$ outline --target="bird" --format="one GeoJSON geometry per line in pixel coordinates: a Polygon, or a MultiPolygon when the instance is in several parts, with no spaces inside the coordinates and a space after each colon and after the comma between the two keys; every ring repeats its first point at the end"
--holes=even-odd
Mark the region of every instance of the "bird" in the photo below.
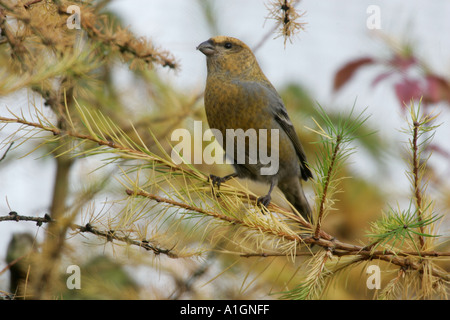
{"type": "MultiPolygon", "coordinates": [[[[258,157],[252,159],[250,152],[251,146],[246,146],[244,150],[237,150],[236,145],[227,149],[227,139],[217,140],[221,143],[227,157],[231,159],[235,172],[224,177],[210,176],[213,186],[220,187],[220,184],[232,178],[248,179],[270,184],[269,190],[267,194],[258,198],[257,204],[267,207],[271,201],[271,193],[277,186],[293,206],[306,220],[312,223],[312,211],[303,191],[301,180],[308,181],[313,175],[308,165],[305,153],[282,99],[261,69],[253,52],[245,43],[238,39],[227,36],[215,36],[199,44],[196,49],[206,56],[207,74],[206,85],[204,93],[204,103],[207,121],[210,128],[220,133],[222,137],[226,137],[228,129],[247,131],[252,129],[256,131],[258,138],[261,138],[261,130],[268,129],[267,138],[259,141],[258,149],[261,149],[261,141],[265,141],[268,152],[278,152],[278,170],[270,174],[261,175],[261,169],[268,166],[258,157]],[[278,137],[278,146],[274,148],[271,143],[276,137],[271,130],[276,130],[278,137]],[[244,152],[245,162],[235,160],[244,152]]],[[[251,141],[248,136],[246,141],[251,141]]]]}

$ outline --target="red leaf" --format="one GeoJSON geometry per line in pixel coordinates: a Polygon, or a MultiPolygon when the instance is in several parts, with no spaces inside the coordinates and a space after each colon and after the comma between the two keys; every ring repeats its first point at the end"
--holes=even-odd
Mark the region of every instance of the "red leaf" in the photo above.
{"type": "Polygon", "coordinates": [[[417,63],[417,59],[413,56],[404,56],[396,54],[389,62],[389,64],[393,67],[398,69],[401,71],[405,71],[410,67],[416,64],[417,63]]]}
{"type": "Polygon", "coordinates": [[[333,89],[334,91],[338,91],[343,85],[349,81],[357,70],[361,67],[368,64],[371,64],[375,61],[371,58],[367,57],[363,58],[360,58],[356,60],[350,62],[343,66],[336,74],[334,80],[334,84],[333,89]]]}
{"type": "Polygon", "coordinates": [[[395,92],[398,99],[400,103],[402,108],[405,108],[405,103],[409,103],[412,99],[417,100],[421,98],[422,94],[422,89],[421,89],[419,80],[412,80],[407,78],[403,78],[401,82],[395,84],[395,92]]]}
{"type": "Polygon", "coordinates": [[[449,82],[445,79],[439,76],[430,74],[426,76],[426,93],[425,98],[426,102],[432,103],[436,103],[440,101],[450,101],[450,86],[449,82]]]}

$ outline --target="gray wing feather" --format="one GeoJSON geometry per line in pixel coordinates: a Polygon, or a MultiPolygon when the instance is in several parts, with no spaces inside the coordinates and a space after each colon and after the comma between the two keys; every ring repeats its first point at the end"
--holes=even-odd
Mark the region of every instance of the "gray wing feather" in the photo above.
{"type": "Polygon", "coordinates": [[[272,103],[271,101],[271,109],[275,119],[280,125],[290,139],[294,146],[298,157],[300,161],[302,179],[306,180],[313,177],[311,170],[308,167],[305,153],[301,143],[298,137],[294,127],[288,115],[287,111],[281,98],[273,87],[268,89],[272,103]]]}
{"type": "Polygon", "coordinates": [[[288,136],[293,144],[300,162],[300,164],[302,179],[307,180],[313,177],[311,170],[308,167],[305,153],[300,141],[295,131],[295,129],[287,113],[287,111],[281,98],[274,87],[269,83],[253,82],[234,80],[234,82],[253,94],[257,94],[263,92],[270,98],[269,107],[274,117],[274,118],[288,136]]]}

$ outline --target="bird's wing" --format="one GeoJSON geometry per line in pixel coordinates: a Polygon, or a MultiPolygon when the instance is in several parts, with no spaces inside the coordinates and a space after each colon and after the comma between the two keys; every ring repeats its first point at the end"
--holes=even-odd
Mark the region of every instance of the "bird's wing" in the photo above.
{"type": "Polygon", "coordinates": [[[281,98],[274,87],[269,82],[261,81],[243,81],[239,79],[234,79],[233,83],[251,94],[265,94],[268,98],[268,107],[277,122],[290,139],[293,144],[300,162],[302,179],[306,180],[313,177],[312,173],[307,164],[305,152],[297,135],[294,127],[287,113],[287,111],[281,98]]]}
{"type": "Polygon", "coordinates": [[[270,98],[270,107],[276,121],[277,121],[288,136],[293,144],[295,148],[296,152],[301,164],[301,174],[303,179],[306,180],[313,177],[311,170],[307,166],[306,156],[302,145],[298,137],[294,127],[288,115],[287,111],[281,98],[272,86],[270,88],[266,88],[269,94],[270,98]]]}

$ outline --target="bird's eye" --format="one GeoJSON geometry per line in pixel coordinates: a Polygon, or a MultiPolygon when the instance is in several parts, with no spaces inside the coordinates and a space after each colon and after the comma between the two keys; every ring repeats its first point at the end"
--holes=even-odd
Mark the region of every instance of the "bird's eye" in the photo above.
{"type": "Polygon", "coordinates": [[[224,45],[225,48],[228,49],[232,48],[232,44],[230,42],[226,42],[224,45]]]}

